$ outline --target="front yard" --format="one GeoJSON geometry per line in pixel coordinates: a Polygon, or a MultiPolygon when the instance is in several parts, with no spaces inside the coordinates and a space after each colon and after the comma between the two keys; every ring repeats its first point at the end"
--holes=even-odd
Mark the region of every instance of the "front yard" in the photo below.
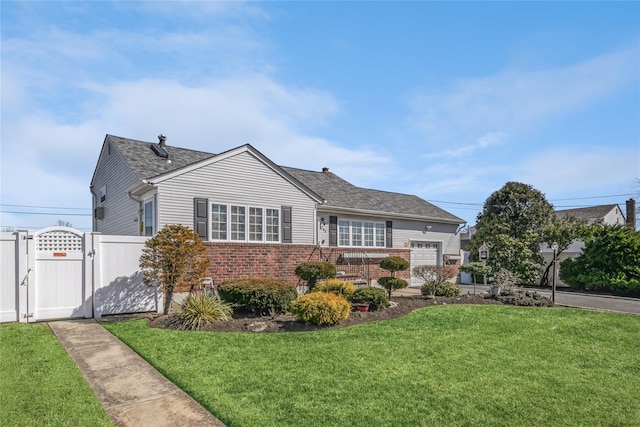
{"type": "Polygon", "coordinates": [[[245,333],[189,332],[149,328],[144,320],[102,324],[229,426],[323,426],[520,425],[640,425],[640,317],[570,309],[539,309],[489,305],[457,306],[447,305],[418,310],[403,318],[315,332],[259,334],[245,333]]]}
{"type": "Polygon", "coordinates": [[[94,393],[75,364],[46,324],[9,323],[0,325],[0,426],[109,426],[113,425],[94,393]]]}

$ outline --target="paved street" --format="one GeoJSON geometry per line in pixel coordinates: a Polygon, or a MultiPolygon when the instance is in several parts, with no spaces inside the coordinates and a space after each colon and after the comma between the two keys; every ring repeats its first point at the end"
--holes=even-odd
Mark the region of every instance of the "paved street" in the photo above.
{"type": "MultiPolygon", "coordinates": [[[[565,292],[556,290],[556,305],[560,305],[574,307],[625,313],[640,315],[640,299],[577,293],[575,292],[565,292]]],[[[397,291],[393,294],[400,295],[420,295],[420,288],[407,288],[401,291],[397,291]]],[[[469,285],[465,284],[460,286],[462,294],[474,293],[474,285],[469,285]]],[[[475,290],[478,294],[489,291],[489,287],[482,285],[476,285],[475,290]]],[[[535,291],[544,296],[551,298],[551,290],[541,290],[535,289],[535,291]]]]}

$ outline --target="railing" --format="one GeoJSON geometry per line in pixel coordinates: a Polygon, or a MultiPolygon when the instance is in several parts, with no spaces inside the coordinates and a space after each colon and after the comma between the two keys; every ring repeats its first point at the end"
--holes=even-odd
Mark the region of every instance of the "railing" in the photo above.
{"type": "Polygon", "coordinates": [[[369,286],[371,283],[370,271],[369,266],[371,261],[367,253],[360,250],[354,249],[333,248],[329,249],[316,246],[309,257],[309,260],[315,259],[335,265],[336,269],[336,277],[353,283],[357,286],[369,286]]]}

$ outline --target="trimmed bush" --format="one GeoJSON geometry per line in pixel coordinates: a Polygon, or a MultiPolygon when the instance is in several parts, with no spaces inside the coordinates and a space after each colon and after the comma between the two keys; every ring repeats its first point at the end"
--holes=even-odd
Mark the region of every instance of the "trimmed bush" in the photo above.
{"type": "Polygon", "coordinates": [[[370,287],[362,288],[356,290],[353,295],[351,301],[354,304],[370,304],[370,310],[375,310],[385,308],[388,306],[389,300],[384,289],[370,287]]]}
{"type": "Polygon", "coordinates": [[[548,307],[553,305],[550,299],[535,292],[519,290],[505,289],[497,296],[488,295],[487,297],[495,299],[505,304],[520,306],[525,306],[548,307]]]}
{"type": "Polygon", "coordinates": [[[227,321],[232,318],[233,311],[231,306],[221,301],[218,297],[211,293],[200,293],[196,294],[190,294],[184,302],[180,311],[176,316],[174,322],[179,329],[196,330],[217,320],[227,321]]]}
{"type": "Polygon", "coordinates": [[[218,292],[221,298],[227,302],[239,305],[251,312],[262,315],[273,315],[287,312],[290,304],[298,295],[295,287],[288,282],[283,280],[264,278],[251,278],[249,279],[239,279],[227,280],[221,283],[218,288],[218,292]]]}
{"type": "Polygon", "coordinates": [[[337,295],[341,295],[350,302],[353,295],[356,290],[356,287],[353,283],[336,279],[330,279],[324,282],[315,283],[317,284],[313,287],[313,292],[326,292],[333,293],[337,295]]]}
{"type": "Polygon", "coordinates": [[[308,261],[300,264],[296,267],[295,272],[296,275],[303,280],[307,281],[309,288],[312,289],[318,280],[330,278],[335,278],[336,274],[336,269],[334,265],[328,262],[316,261],[308,261]]]}
{"type": "MultiPolygon", "coordinates": [[[[458,296],[461,294],[460,287],[456,284],[449,282],[444,282],[437,285],[435,289],[435,296],[449,297],[458,296]]],[[[422,294],[425,295],[425,294],[421,287],[422,294]]]]}
{"type": "Polygon", "coordinates": [[[405,270],[409,268],[409,262],[403,258],[398,256],[390,256],[381,260],[380,267],[392,273],[392,277],[395,277],[395,271],[401,271],[405,270]]]}
{"type": "Polygon", "coordinates": [[[389,299],[391,298],[391,294],[393,290],[402,289],[407,287],[408,283],[406,280],[392,277],[383,277],[378,280],[378,284],[387,290],[389,299]]]}
{"type": "Polygon", "coordinates": [[[318,292],[313,292],[302,296],[291,303],[289,310],[292,313],[301,321],[318,325],[332,325],[348,318],[351,307],[349,302],[343,297],[332,293],[318,292]]]}

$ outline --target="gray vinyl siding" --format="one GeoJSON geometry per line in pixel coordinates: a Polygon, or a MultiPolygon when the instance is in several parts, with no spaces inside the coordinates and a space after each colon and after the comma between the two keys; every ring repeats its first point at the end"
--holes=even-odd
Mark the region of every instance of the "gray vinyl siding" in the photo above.
{"type": "Polygon", "coordinates": [[[459,234],[455,234],[458,226],[454,224],[446,224],[422,221],[393,220],[393,244],[394,248],[405,248],[404,244],[413,241],[431,242],[440,243],[442,254],[449,254],[458,255],[460,248],[460,238],[459,234]],[[431,229],[425,232],[425,225],[431,225],[431,229]]]}
{"type": "Polygon", "coordinates": [[[179,223],[193,228],[193,198],[205,198],[209,200],[209,209],[211,203],[236,204],[240,205],[278,208],[291,205],[293,222],[292,227],[293,244],[314,244],[314,219],[315,201],[251,154],[247,152],[243,152],[169,179],[158,184],[158,225],[160,229],[166,224],[179,223]]]}
{"type": "Polygon", "coordinates": [[[109,155],[107,143],[104,145],[99,161],[94,178],[92,191],[95,196],[93,200],[93,207],[104,207],[104,220],[93,219],[93,231],[111,235],[139,235],[139,223],[135,221],[138,217],[138,204],[129,198],[125,190],[138,181],[137,177],[127,164],[119,152],[113,146],[109,155]],[[106,185],[107,189],[106,201],[100,204],[100,189],[106,185]]]}
{"type": "Polygon", "coordinates": [[[455,233],[457,225],[446,224],[422,221],[415,221],[400,219],[395,219],[392,217],[371,217],[355,215],[348,215],[319,211],[317,215],[318,242],[322,246],[329,246],[329,216],[336,216],[340,219],[346,220],[369,221],[380,223],[384,223],[388,220],[392,221],[392,241],[394,249],[405,249],[410,247],[410,241],[423,241],[440,243],[442,248],[443,254],[451,254],[458,255],[460,248],[460,238],[455,233]],[[320,225],[324,217],[326,224],[323,231],[320,225]],[[426,224],[431,225],[431,230],[424,232],[426,224]]]}

